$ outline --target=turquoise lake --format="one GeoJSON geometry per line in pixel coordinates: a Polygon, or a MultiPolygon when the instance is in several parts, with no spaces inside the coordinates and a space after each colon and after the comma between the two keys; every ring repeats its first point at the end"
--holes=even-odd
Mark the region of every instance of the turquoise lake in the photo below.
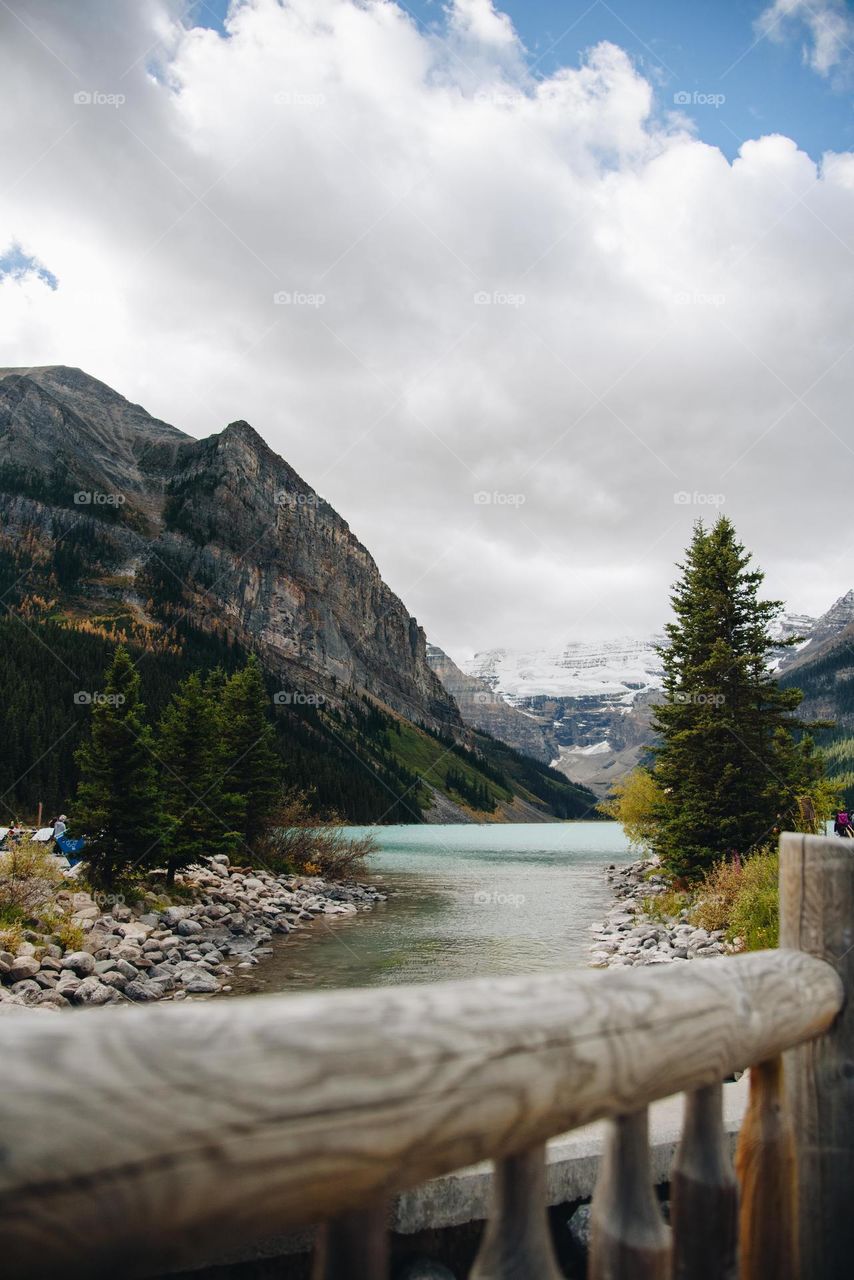
{"type": "Polygon", "coordinates": [[[351,918],[318,918],[311,927],[275,944],[275,953],[235,985],[235,993],[368,986],[532,972],[586,964],[590,924],[601,916],[611,899],[604,870],[608,864],[629,861],[632,856],[621,828],[615,823],[590,822],[561,824],[433,825],[347,829],[355,835],[371,829],[379,846],[365,878],[389,892],[388,902],[351,918]]]}

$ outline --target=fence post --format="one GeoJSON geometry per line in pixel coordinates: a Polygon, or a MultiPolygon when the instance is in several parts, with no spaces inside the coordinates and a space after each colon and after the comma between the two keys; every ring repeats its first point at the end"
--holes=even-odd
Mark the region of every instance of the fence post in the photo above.
{"type": "Polygon", "coordinates": [[[837,970],[844,989],[845,1003],[828,1032],[786,1053],[786,1087],[794,1127],[797,1173],[800,1280],[848,1280],[854,1264],[854,1216],[851,1199],[854,1182],[854,999],[854,843],[843,839],[783,833],[780,842],[780,947],[799,949],[828,962],[837,970]]]}

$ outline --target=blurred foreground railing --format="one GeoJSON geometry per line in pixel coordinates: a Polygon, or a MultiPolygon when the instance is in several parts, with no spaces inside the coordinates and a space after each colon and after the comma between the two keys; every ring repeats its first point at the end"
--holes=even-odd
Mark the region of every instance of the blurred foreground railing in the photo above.
{"type": "Polygon", "coordinates": [[[556,1280],[560,1275],[549,1236],[544,1197],[544,1143],[550,1137],[604,1116],[613,1120],[592,1209],[591,1280],[736,1277],[743,1280],[848,1277],[854,1270],[854,1030],[845,994],[854,982],[854,861],[845,841],[786,835],[782,841],[782,950],[661,967],[556,973],[520,978],[55,1015],[23,1013],[0,1021],[0,1267],[5,1277],[125,1277],[188,1264],[199,1245],[231,1247],[305,1224],[322,1223],[314,1276],[328,1280],[380,1280],[387,1272],[387,1201],[396,1192],[486,1158],[496,1161],[494,1207],[472,1275],[477,1280],[556,1280]],[[646,1109],[653,1100],[686,1091],[686,1124],[672,1174],[672,1231],[664,1225],[650,1182],[646,1109]],[[720,1083],[731,1071],[757,1064],[737,1159],[742,1206],[723,1135],[720,1083]]]}

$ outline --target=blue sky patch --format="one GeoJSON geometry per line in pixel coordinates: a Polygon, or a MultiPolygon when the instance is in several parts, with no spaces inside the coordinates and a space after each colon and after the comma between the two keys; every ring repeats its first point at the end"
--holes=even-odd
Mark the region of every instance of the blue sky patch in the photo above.
{"type": "Polygon", "coordinates": [[[58,287],[58,279],[49,269],[34,256],[26,254],[18,243],[12,243],[0,256],[0,280],[8,278],[20,280],[32,275],[48,285],[50,289],[55,291],[58,287]]]}

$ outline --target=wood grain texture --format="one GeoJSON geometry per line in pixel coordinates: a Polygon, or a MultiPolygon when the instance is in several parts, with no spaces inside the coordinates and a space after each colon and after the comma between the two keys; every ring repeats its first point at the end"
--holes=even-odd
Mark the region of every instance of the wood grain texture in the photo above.
{"type": "Polygon", "coordinates": [[[720,1083],[686,1094],[683,1131],[671,1174],[671,1220],[673,1231],[673,1280],[736,1280],[738,1272],[737,1246],[738,1228],[738,1188],[729,1153],[729,1142],[723,1126],[723,1092],[720,1083]]]}
{"type": "Polygon", "coordinates": [[[0,1251],[8,1277],[134,1275],[190,1261],[200,1233],[212,1248],[227,1248],[339,1215],[479,1160],[517,1154],[558,1133],[708,1083],[825,1030],[841,1004],[840,980],[825,962],[788,950],[628,971],[551,973],[528,977],[117,1010],[87,1010],[60,1016],[23,1012],[3,1021],[0,1045],[0,1251]]]}
{"type": "Polygon", "coordinates": [[[740,1187],[740,1214],[739,1251],[741,1280],[766,1280],[771,1275],[777,1280],[794,1280],[797,1275],[797,1221],[795,1191],[795,1157],[793,1132],[785,1101],[782,1057],[776,1057],[751,1068],[749,1104],[739,1137],[736,1155],[736,1170],[740,1187]]]}
{"type": "Polygon", "coordinates": [[[335,1218],[320,1229],[313,1259],[312,1280],[387,1280],[389,1273],[389,1210],[387,1204],[377,1207],[350,1211],[335,1218]]]}
{"type": "Polygon", "coordinates": [[[817,1040],[786,1055],[786,1082],[794,1129],[797,1160],[801,1278],[828,1280],[852,1276],[854,1267],[854,998],[854,844],[846,839],[788,835],[781,836],[781,946],[798,949],[824,960],[835,969],[846,994],[845,1006],[831,1028],[817,1040]]]}
{"type": "Polygon", "coordinates": [[[612,1120],[591,1208],[591,1237],[587,1280],[669,1280],[671,1272],[671,1250],[670,1231],[665,1225],[651,1181],[649,1152],[648,1111],[644,1110],[612,1120]]]}
{"type": "Polygon", "coordinates": [[[541,1143],[533,1149],[498,1162],[494,1174],[493,1205],[482,1243],[469,1280],[562,1280],[562,1275],[555,1256],[546,1207],[546,1176],[545,1145],[541,1143]]]}

